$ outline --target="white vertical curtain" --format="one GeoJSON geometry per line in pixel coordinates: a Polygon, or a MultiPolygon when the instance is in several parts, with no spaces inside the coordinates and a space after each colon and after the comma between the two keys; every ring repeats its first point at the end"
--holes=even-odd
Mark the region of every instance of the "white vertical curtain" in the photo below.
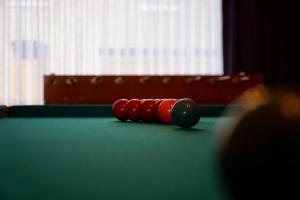
{"type": "Polygon", "coordinates": [[[221,0],[0,0],[0,104],[43,104],[43,74],[71,74],[86,75],[95,74],[99,75],[132,74],[147,74],[151,75],[158,74],[211,74],[223,74],[222,51],[222,21],[221,0]]]}

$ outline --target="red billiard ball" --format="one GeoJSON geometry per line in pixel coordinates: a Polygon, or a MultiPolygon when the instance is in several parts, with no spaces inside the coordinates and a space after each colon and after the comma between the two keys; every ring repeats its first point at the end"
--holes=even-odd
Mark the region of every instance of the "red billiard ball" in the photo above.
{"type": "Polygon", "coordinates": [[[128,118],[129,119],[134,122],[136,122],[140,120],[141,106],[142,101],[138,99],[132,99],[128,101],[127,105],[126,114],[128,118]]]}
{"type": "Polygon", "coordinates": [[[8,107],[4,105],[2,109],[2,117],[8,117],[8,107]]]}
{"type": "Polygon", "coordinates": [[[149,122],[154,121],[155,117],[154,107],[155,103],[155,100],[151,99],[146,99],[142,101],[141,106],[141,120],[147,122],[149,122]]]}
{"type": "Polygon", "coordinates": [[[160,119],[158,111],[160,103],[165,99],[155,99],[154,110],[154,120],[158,122],[161,122],[161,119],[160,119]]]}
{"type": "Polygon", "coordinates": [[[160,104],[158,110],[159,117],[164,123],[171,124],[173,123],[172,117],[171,113],[173,105],[175,104],[177,100],[175,99],[165,99],[167,100],[163,100],[160,104]]]}
{"type": "Polygon", "coordinates": [[[127,99],[120,99],[118,100],[114,103],[112,107],[112,111],[115,117],[121,121],[126,121],[128,118],[126,114],[126,109],[128,101],[127,99]]]}

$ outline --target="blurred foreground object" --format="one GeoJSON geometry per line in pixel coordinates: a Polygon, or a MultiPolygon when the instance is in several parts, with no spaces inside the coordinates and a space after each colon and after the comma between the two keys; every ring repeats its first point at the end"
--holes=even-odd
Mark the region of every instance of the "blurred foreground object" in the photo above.
{"type": "Polygon", "coordinates": [[[220,134],[220,142],[221,171],[223,175],[225,183],[233,199],[272,199],[276,198],[287,199],[300,199],[299,187],[300,173],[300,97],[299,93],[288,88],[267,89],[266,87],[260,85],[247,91],[240,97],[241,109],[240,116],[236,116],[226,130],[222,130],[220,134]]]}

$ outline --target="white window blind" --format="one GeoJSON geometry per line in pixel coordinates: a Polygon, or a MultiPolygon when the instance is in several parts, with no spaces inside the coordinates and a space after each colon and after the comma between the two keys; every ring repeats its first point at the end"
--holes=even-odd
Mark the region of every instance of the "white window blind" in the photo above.
{"type": "Polygon", "coordinates": [[[151,75],[158,74],[211,74],[223,74],[222,41],[222,23],[221,0],[0,0],[0,104],[43,104],[43,83],[42,79],[44,74],[72,74],[86,75],[95,74],[99,75],[112,74],[147,74],[151,75]]]}

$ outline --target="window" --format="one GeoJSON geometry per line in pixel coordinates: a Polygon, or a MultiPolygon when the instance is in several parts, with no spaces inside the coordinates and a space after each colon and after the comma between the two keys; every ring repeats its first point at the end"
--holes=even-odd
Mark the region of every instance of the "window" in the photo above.
{"type": "Polygon", "coordinates": [[[42,92],[43,84],[42,78],[44,74],[133,74],[223,74],[222,47],[221,0],[0,0],[0,103],[13,104],[38,104],[43,102],[42,92]]]}

